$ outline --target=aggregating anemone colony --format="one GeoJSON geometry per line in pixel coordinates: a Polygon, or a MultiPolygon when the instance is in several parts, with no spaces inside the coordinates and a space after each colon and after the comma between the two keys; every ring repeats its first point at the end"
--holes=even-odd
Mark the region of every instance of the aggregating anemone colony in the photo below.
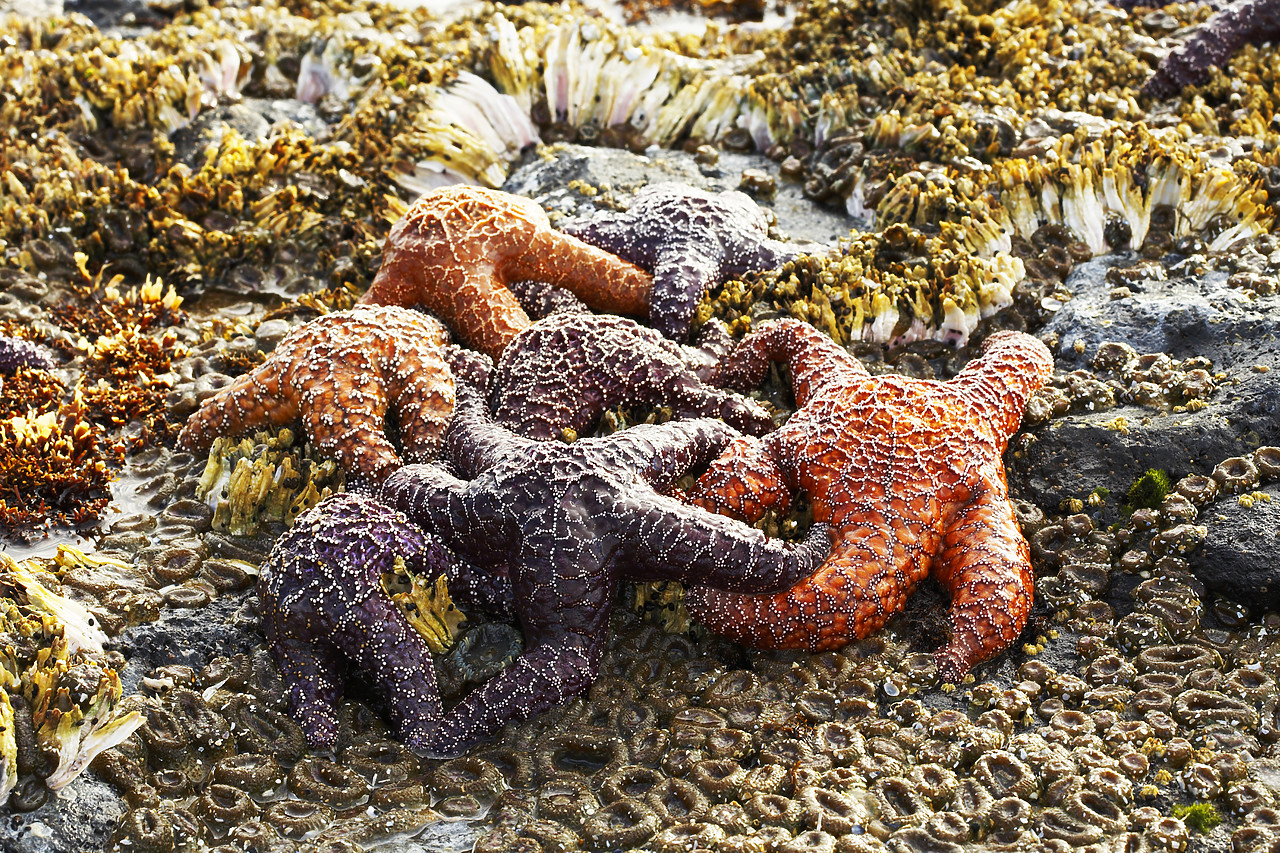
{"type": "MultiPolygon", "coordinates": [[[[950,379],[998,329],[1036,330],[1072,297],[1071,270],[1095,255],[1129,253],[1106,277],[1115,301],[1156,293],[1167,276],[1225,274],[1243,302],[1272,311],[1280,268],[1280,80],[1274,47],[1247,45],[1167,100],[1152,99],[1151,72],[1214,13],[1198,5],[1124,10],[1103,3],[813,0],[774,30],[720,23],[697,35],[630,28],[573,5],[489,4],[450,22],[421,11],[345,1],[222,5],[154,12],[157,26],[102,32],[81,15],[0,18],[0,535],[17,544],[75,524],[98,531],[97,542],[0,568],[0,793],[18,849],[36,849],[70,803],[53,797],[88,766],[122,797],[121,814],[93,842],[110,850],[341,851],[418,843],[428,849],[814,851],[1280,849],[1280,617],[1212,594],[1191,566],[1224,501],[1261,507],[1280,481],[1280,451],[1264,442],[1051,504],[1012,494],[1017,524],[1028,541],[1037,602],[1013,648],[952,688],[933,657],[947,639],[941,593],[927,584],[882,631],[834,650],[760,652],[648,615],[615,607],[589,690],[559,708],[507,726],[455,759],[421,759],[394,736],[383,708],[357,688],[335,707],[328,753],[310,751],[246,597],[273,542],[309,508],[348,484],[343,445],[268,418],[177,449],[180,426],[204,405],[277,370],[295,348],[294,327],[341,323],[378,273],[384,238],[418,193],[458,181],[496,188],[514,168],[564,155],[557,143],[685,149],[707,176],[727,152],[762,154],[741,187],[764,204],[786,182],[847,215],[853,230],[837,244],[750,272],[718,265],[691,322],[703,351],[664,349],[665,366],[713,386],[726,343],[713,317],[738,336],[775,317],[804,321],[859,358],[871,374],[950,379]],[[206,618],[176,645],[173,625],[206,618]]],[[[1142,352],[1115,340],[1032,395],[1008,454],[1014,459],[1074,416],[1124,406],[1189,416],[1218,406],[1240,379],[1201,355],[1142,352]]],[[[414,626],[430,625],[446,708],[524,654],[521,636],[459,597],[393,577],[407,567],[389,558],[382,587],[414,626]]],[[[770,372],[750,403],[718,389],[700,390],[759,430],[797,410],[787,375],[770,372]]],[[[658,396],[561,431],[566,440],[687,413],[658,396]]],[[[407,458],[406,413],[360,398],[355,408],[407,458]]],[[[578,210],[625,208],[636,188],[575,183],[578,210]]],[[[434,337],[453,372],[472,381],[489,367],[434,337]]],[[[773,513],[759,523],[772,534],[803,536],[808,517],[773,513]]]]}

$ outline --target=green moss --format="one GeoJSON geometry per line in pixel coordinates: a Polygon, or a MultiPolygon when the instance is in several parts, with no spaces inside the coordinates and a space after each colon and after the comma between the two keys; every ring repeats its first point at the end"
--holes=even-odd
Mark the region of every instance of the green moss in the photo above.
{"type": "Polygon", "coordinates": [[[1172,482],[1168,474],[1164,470],[1152,468],[1147,471],[1133,483],[1127,492],[1123,505],[1124,510],[1129,513],[1140,508],[1154,509],[1159,507],[1161,503],[1172,487],[1172,482]]]}
{"type": "Polygon", "coordinates": [[[1173,816],[1179,818],[1188,826],[1203,834],[1207,834],[1222,822],[1221,816],[1213,804],[1206,802],[1201,802],[1190,804],[1173,806],[1171,811],[1173,816]]]}

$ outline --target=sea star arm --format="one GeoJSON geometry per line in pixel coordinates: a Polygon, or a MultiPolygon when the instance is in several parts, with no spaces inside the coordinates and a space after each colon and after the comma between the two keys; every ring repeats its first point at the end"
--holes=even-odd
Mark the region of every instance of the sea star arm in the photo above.
{"type": "Polygon", "coordinates": [[[744,437],[735,437],[698,479],[687,496],[688,502],[705,509],[750,523],[756,522],[770,510],[785,514],[790,507],[792,490],[783,472],[774,460],[764,440],[744,437]]]}
{"type": "MultiPolygon", "coordinates": [[[[695,244],[689,234],[681,234],[679,226],[669,231],[647,217],[661,218],[669,213],[670,204],[655,205],[639,200],[632,210],[620,213],[608,211],[597,213],[590,221],[566,224],[564,231],[652,272],[651,288],[647,295],[646,306],[650,324],[668,338],[682,342],[688,339],[694,313],[701,296],[722,271],[723,253],[713,240],[695,244]]],[[[689,218],[689,212],[681,211],[680,218],[689,218]]]]}
{"type": "Polygon", "coordinates": [[[803,406],[812,397],[830,384],[854,381],[869,376],[860,363],[826,335],[804,322],[789,318],[765,322],[742,340],[727,361],[720,380],[724,386],[744,390],[754,389],[763,381],[771,361],[784,361],[791,372],[793,392],[797,406],[803,406]]]}
{"type": "Polygon", "coordinates": [[[717,457],[739,434],[725,423],[708,417],[682,421],[673,421],[660,425],[642,424],[601,439],[595,439],[616,464],[634,472],[656,491],[665,492],[689,471],[707,464],[717,457]]]}
{"type": "Polygon", "coordinates": [[[194,452],[206,452],[218,436],[242,434],[256,427],[267,426],[279,427],[291,424],[299,417],[298,398],[284,393],[279,362],[270,359],[249,372],[238,377],[214,396],[208,399],[187,421],[178,437],[178,448],[194,452]]]}
{"type": "Polygon", "coordinates": [[[676,344],[627,318],[587,314],[555,314],[536,323],[510,343],[495,368],[488,392],[489,405],[499,422],[522,435],[542,441],[560,437],[565,428],[580,432],[590,427],[604,411],[618,405],[668,405],[681,417],[720,417],[733,426],[758,435],[774,426],[766,410],[748,398],[711,386],[698,378],[694,364],[702,367],[712,354],[676,344]]]}
{"type": "Polygon", "coordinates": [[[32,341],[0,334],[0,376],[12,374],[20,367],[27,367],[37,369],[51,369],[55,364],[52,351],[32,341]]]}
{"type": "Polygon", "coordinates": [[[561,636],[541,643],[527,650],[505,670],[471,692],[456,706],[416,746],[433,757],[449,757],[461,753],[469,743],[494,733],[508,722],[523,720],[570,700],[586,689],[596,677],[605,643],[568,631],[561,636]]]}
{"type": "Polygon", "coordinates": [[[1053,359],[1046,346],[1036,338],[1022,333],[1007,331],[995,333],[986,339],[981,356],[967,364],[948,385],[982,412],[984,421],[999,439],[999,453],[1003,450],[1006,441],[1018,428],[1027,402],[1031,395],[1048,381],[1053,369],[1053,359]]]}
{"type": "Polygon", "coordinates": [[[723,258],[717,253],[701,253],[668,251],[659,255],[653,267],[653,285],[649,297],[649,323],[668,338],[682,342],[688,340],[695,312],[704,293],[714,284],[720,281],[723,273],[723,258]]]}
{"type": "MultiPolygon", "coordinates": [[[[500,554],[513,538],[508,516],[502,511],[501,496],[467,488],[467,483],[455,477],[438,464],[410,464],[399,469],[383,483],[378,493],[379,499],[402,513],[429,533],[439,537],[454,553],[488,555],[500,554]]],[[[477,595],[485,595],[484,590],[477,589],[477,595]]]]}
{"type": "Polygon", "coordinates": [[[446,434],[446,446],[449,459],[463,477],[470,478],[508,458],[519,455],[537,444],[533,439],[525,438],[494,422],[479,391],[466,383],[458,384],[454,416],[446,434]]]}
{"type": "Polygon", "coordinates": [[[1002,494],[985,491],[969,503],[951,520],[943,539],[943,548],[933,568],[934,576],[952,596],[950,612],[954,635],[936,657],[940,678],[956,684],[976,664],[1008,648],[1017,638],[1026,624],[1031,605],[1034,582],[1028,545],[1021,535],[1009,503],[1002,494]]]}
{"type": "MultiPolygon", "coordinates": [[[[325,364],[315,366],[315,371],[306,381],[299,408],[305,430],[316,447],[336,457],[344,469],[375,486],[403,463],[385,432],[386,413],[391,399],[398,414],[401,440],[407,457],[413,461],[427,461],[437,456],[455,399],[452,373],[438,354],[406,347],[394,364],[354,349],[325,364]],[[342,406],[336,400],[342,394],[342,406]]],[[[272,413],[272,420],[278,421],[280,415],[272,413]]]]}
{"type": "Polygon", "coordinates": [[[595,310],[618,314],[644,315],[649,307],[652,278],[638,267],[610,252],[563,232],[548,227],[531,234],[527,242],[510,255],[503,281],[531,279],[549,283],[565,288],[595,310]]]}
{"type": "Polygon", "coordinates": [[[1153,98],[1162,99],[1178,94],[1184,86],[1204,83],[1210,66],[1223,67],[1233,54],[1247,44],[1273,40],[1280,36],[1280,0],[1235,0],[1216,12],[1184,43],[1172,51],[1143,86],[1143,93],[1153,98]]]}
{"type": "Polygon", "coordinates": [[[789,589],[774,594],[752,595],[700,586],[689,590],[686,599],[692,616],[708,628],[737,642],[760,648],[802,648],[814,651],[838,648],[852,639],[868,637],[898,612],[927,573],[929,532],[917,524],[892,530],[884,520],[868,519],[862,527],[845,531],[819,569],[789,589]]]}
{"type": "Polygon", "coordinates": [[[398,513],[368,497],[351,493],[335,496],[307,512],[274,547],[259,577],[264,634],[287,687],[291,712],[303,726],[309,743],[317,749],[334,749],[337,735],[336,703],[342,692],[342,657],[366,672],[387,700],[392,719],[407,736],[436,724],[442,714],[429,650],[381,587],[381,575],[392,570],[398,555],[410,569],[431,573],[447,572],[452,556],[398,513]]]}
{"type": "Polygon", "coordinates": [[[830,528],[824,524],[813,524],[803,542],[793,543],[768,537],[762,532],[735,520],[686,505],[673,498],[659,496],[640,509],[632,533],[635,543],[627,576],[636,579],[668,579],[746,593],[764,593],[788,588],[809,575],[822,563],[830,548],[830,528]]]}

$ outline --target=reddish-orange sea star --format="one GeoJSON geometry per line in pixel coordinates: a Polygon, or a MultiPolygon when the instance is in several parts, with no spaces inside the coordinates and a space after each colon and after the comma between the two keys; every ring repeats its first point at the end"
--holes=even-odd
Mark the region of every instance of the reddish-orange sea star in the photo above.
{"type": "Polygon", "coordinates": [[[381,267],[361,303],[424,307],[446,322],[462,342],[497,359],[513,337],[530,325],[530,319],[505,284],[526,278],[557,285],[571,291],[594,309],[612,313],[646,315],[652,279],[647,273],[607,252],[553,229],[542,207],[530,199],[495,190],[469,186],[451,186],[422,195],[392,229],[385,243],[381,267]]]}
{"type": "Polygon", "coordinates": [[[396,413],[406,458],[422,463],[436,458],[455,403],[454,377],[441,351],[450,338],[440,321],[421,312],[392,306],[358,306],[350,311],[325,315],[293,330],[261,365],[209,398],[188,420],[178,440],[182,449],[205,452],[217,436],[240,434],[260,426],[284,426],[300,419],[311,443],[334,457],[348,473],[375,486],[403,464],[383,428],[388,407],[396,413]]]}
{"type": "Polygon", "coordinates": [[[757,442],[743,440],[732,454],[722,456],[694,487],[689,499],[705,507],[754,521],[770,506],[785,507],[792,489],[803,489],[812,500],[814,520],[831,524],[833,552],[812,576],[781,593],[757,596],[695,587],[687,597],[692,615],[708,627],[739,642],[759,647],[829,649],[873,633],[901,608],[920,581],[931,573],[951,595],[952,638],[936,656],[941,677],[956,682],[974,665],[1007,648],[1024,628],[1032,600],[1033,579],[1028,550],[1009,503],[1001,455],[1019,424],[1026,401],[1050,376],[1053,360],[1043,343],[1023,333],[1001,332],[989,337],[983,354],[948,382],[871,375],[848,353],[813,327],[793,319],[766,323],[744,340],[728,360],[728,384],[744,389],[759,384],[771,359],[788,362],[798,409],[785,426],[757,442]]]}

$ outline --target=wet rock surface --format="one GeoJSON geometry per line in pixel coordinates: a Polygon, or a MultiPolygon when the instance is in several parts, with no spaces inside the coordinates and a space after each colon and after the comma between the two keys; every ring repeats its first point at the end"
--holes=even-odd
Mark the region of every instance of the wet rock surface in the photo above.
{"type": "Polygon", "coordinates": [[[1043,506],[1055,506],[1070,498],[1083,498],[1100,488],[1126,488],[1151,468],[1162,469],[1174,479],[1190,473],[1208,475],[1216,464],[1244,449],[1280,442],[1280,296],[1247,294],[1226,271],[1186,272],[1184,259],[1175,256],[1162,263],[1173,267],[1162,280],[1127,285],[1128,294],[1118,296],[1112,271],[1132,268],[1133,258],[1101,257],[1077,266],[1066,283],[1072,295],[1038,333],[1051,342],[1058,371],[1091,370],[1103,342],[1121,342],[1140,354],[1164,354],[1173,359],[1206,358],[1217,387],[1203,408],[1188,409],[1174,401],[1152,399],[1152,405],[1099,404],[1030,429],[1030,436],[1007,461],[1008,477],[1027,498],[1043,506]]]}
{"type": "Polygon", "coordinates": [[[1275,557],[1280,551],[1280,490],[1273,487],[1248,494],[1245,500],[1234,496],[1221,499],[1202,509],[1202,519],[1208,523],[1208,532],[1200,550],[1192,555],[1190,563],[1199,578],[1210,588],[1230,599],[1260,610],[1280,610],[1280,564],[1275,557]]]}
{"type": "MultiPolygon", "coordinates": [[[[502,189],[537,199],[555,219],[557,213],[566,218],[589,217],[601,203],[614,199],[625,205],[630,195],[644,185],[671,180],[714,192],[743,189],[744,174],[764,170],[776,174],[777,165],[761,154],[748,154],[717,150],[714,163],[699,162],[699,155],[675,150],[652,148],[639,154],[624,150],[562,143],[547,148],[514,170],[502,189]]],[[[815,204],[804,195],[800,181],[779,179],[771,196],[754,195],[756,202],[771,212],[784,239],[833,245],[837,240],[848,235],[851,224],[846,215],[815,204]]]]}

